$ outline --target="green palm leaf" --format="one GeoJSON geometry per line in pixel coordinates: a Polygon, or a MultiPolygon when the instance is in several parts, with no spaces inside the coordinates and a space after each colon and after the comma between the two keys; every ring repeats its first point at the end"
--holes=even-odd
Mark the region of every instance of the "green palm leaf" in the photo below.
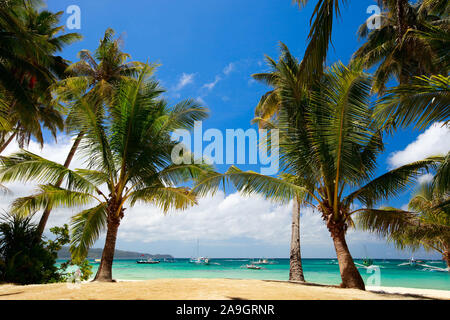
{"type": "Polygon", "coordinates": [[[107,212],[105,203],[102,203],[97,206],[83,211],[72,217],[71,230],[72,228],[72,234],[70,251],[73,259],[83,260],[87,255],[89,249],[99,237],[100,233],[105,230],[107,223],[107,212]]]}

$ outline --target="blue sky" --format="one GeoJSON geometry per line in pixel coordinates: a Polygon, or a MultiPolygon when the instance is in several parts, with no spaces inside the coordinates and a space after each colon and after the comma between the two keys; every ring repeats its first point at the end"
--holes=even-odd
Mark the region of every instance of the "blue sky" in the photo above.
{"type": "MultiPolygon", "coordinates": [[[[278,56],[278,42],[283,41],[297,57],[301,58],[306,47],[310,16],[316,1],[311,1],[307,7],[300,10],[288,0],[153,0],[149,1],[133,0],[47,0],[48,6],[51,11],[65,11],[69,5],[78,5],[81,9],[81,30],[76,30],[84,36],[83,40],[65,49],[62,54],[65,59],[77,61],[77,52],[83,49],[94,50],[107,27],[112,27],[123,39],[125,52],[131,54],[133,60],[156,62],[161,64],[156,76],[168,91],[167,97],[172,103],[187,98],[203,100],[210,110],[210,117],[203,124],[204,129],[249,128],[255,106],[267,87],[251,80],[250,74],[267,70],[263,60],[265,54],[275,58],[278,56]]],[[[216,257],[255,256],[288,257],[288,241],[277,243],[245,235],[245,231],[232,237],[204,237],[200,228],[196,237],[200,238],[203,254],[216,257]]],[[[356,36],[357,28],[371,15],[366,12],[368,6],[377,3],[373,0],[353,0],[348,7],[342,9],[342,17],[334,24],[333,43],[327,61],[328,65],[339,60],[346,64],[360,44],[356,36]]],[[[128,237],[125,230],[122,238],[119,232],[118,248],[151,252],[171,253],[177,256],[191,256],[195,245],[194,237],[154,239],[144,242],[133,236],[128,237]]],[[[386,151],[379,157],[379,175],[389,168],[388,160],[394,152],[403,150],[416,139],[421,132],[409,130],[400,130],[392,137],[385,137],[386,151]]],[[[355,256],[363,256],[367,250],[372,256],[385,257],[399,256],[398,252],[372,236],[361,234],[361,241],[349,242],[355,256]]],[[[331,240],[324,240],[305,245],[303,250],[305,257],[334,256],[331,240]]],[[[388,203],[399,207],[408,202],[408,193],[388,203]]],[[[219,166],[218,170],[225,170],[227,166],[219,166]]],[[[64,13],[63,22],[70,16],[64,13]]],[[[277,207],[270,204],[272,212],[277,207]]],[[[253,223],[249,214],[248,224],[253,223]]],[[[244,169],[256,169],[242,165],[244,169]]],[[[100,240],[98,246],[104,245],[100,240]]],[[[409,256],[407,252],[401,256],[409,256]]]]}

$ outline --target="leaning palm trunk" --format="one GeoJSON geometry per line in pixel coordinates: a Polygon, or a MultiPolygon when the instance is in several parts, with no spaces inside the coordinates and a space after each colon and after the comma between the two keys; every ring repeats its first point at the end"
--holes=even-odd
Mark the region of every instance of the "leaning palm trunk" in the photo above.
{"type": "Polygon", "coordinates": [[[289,281],[298,281],[305,282],[303,271],[301,258],[300,235],[300,200],[296,197],[293,202],[292,221],[291,245],[290,250],[290,266],[289,281]]]}
{"type": "MultiPolygon", "coordinates": [[[[84,132],[80,132],[75,140],[67,157],[64,164],[64,167],[67,168],[70,166],[71,161],[72,161],[75,154],[84,135],[84,132]]],[[[52,209],[51,205],[48,205],[44,211],[39,222],[37,232],[37,238],[40,239],[45,229],[45,227],[52,209]]],[[[60,187],[62,185],[63,179],[60,179],[56,185],[56,187],[60,187]]]]}
{"type": "Polygon", "coordinates": [[[340,273],[342,281],[341,287],[346,288],[355,288],[365,290],[365,285],[363,280],[360,274],[355,265],[347,245],[344,232],[343,231],[339,231],[335,233],[332,233],[332,236],[339,265],[340,273]]]}
{"type": "Polygon", "coordinates": [[[112,273],[112,268],[114,257],[118,230],[120,223],[121,218],[115,217],[111,214],[108,215],[107,231],[104,248],[102,254],[101,262],[99,268],[95,277],[93,281],[106,282],[113,282],[112,273]]]}
{"type": "Polygon", "coordinates": [[[342,281],[340,286],[344,288],[354,288],[358,289],[365,290],[365,285],[363,280],[359,272],[354,263],[353,259],[349,250],[346,242],[345,235],[347,227],[345,223],[340,221],[336,221],[333,219],[333,215],[330,215],[327,220],[327,227],[330,232],[334,245],[339,265],[340,273],[342,281]]]}
{"type": "Polygon", "coordinates": [[[448,269],[450,269],[450,248],[447,247],[445,251],[444,250],[443,259],[446,263],[448,269]]]}

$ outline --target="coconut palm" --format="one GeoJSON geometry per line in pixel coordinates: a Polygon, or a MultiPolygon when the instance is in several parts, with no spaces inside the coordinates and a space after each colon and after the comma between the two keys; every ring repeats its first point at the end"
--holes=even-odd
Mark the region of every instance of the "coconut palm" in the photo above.
{"type": "Polygon", "coordinates": [[[423,76],[419,77],[415,77],[412,83],[400,85],[388,90],[386,95],[380,101],[374,114],[375,118],[378,122],[389,130],[394,130],[398,127],[405,128],[412,125],[417,129],[424,130],[430,125],[436,122],[442,122],[443,125],[449,125],[450,113],[450,77],[442,75],[434,75],[429,77],[423,76]]]}
{"type": "Polygon", "coordinates": [[[354,59],[361,59],[367,68],[378,66],[375,74],[374,91],[383,94],[388,80],[395,76],[400,84],[407,84],[415,76],[428,76],[441,73],[446,75],[449,65],[438,59],[439,51],[446,51],[447,43],[441,40],[429,41],[422,34],[432,28],[448,32],[448,21],[441,16],[433,14],[436,10],[431,10],[424,1],[412,4],[405,0],[398,1],[383,1],[382,5],[387,11],[382,12],[380,16],[381,22],[380,28],[370,30],[366,22],[361,26],[358,32],[360,38],[368,39],[354,54],[354,59]]]}
{"type": "Polygon", "coordinates": [[[179,184],[188,181],[209,168],[202,165],[174,165],[171,158],[172,148],[177,144],[171,138],[171,133],[178,128],[191,129],[196,121],[203,119],[206,115],[206,110],[188,99],[170,108],[160,97],[162,91],[154,80],[147,79],[147,66],[136,81],[120,81],[111,103],[108,115],[100,109],[94,111],[90,106],[83,104],[78,110],[75,119],[85,131],[85,138],[81,141],[80,150],[86,161],[86,169],[71,170],[57,163],[49,161],[29,152],[24,151],[7,158],[3,158],[0,170],[0,180],[4,182],[16,180],[45,182],[34,195],[16,200],[12,207],[15,213],[26,214],[47,207],[91,205],[88,209],[81,211],[72,218],[72,239],[71,252],[73,257],[80,258],[85,257],[88,249],[98,238],[101,231],[106,230],[106,238],[101,262],[95,280],[100,281],[112,281],[112,266],[118,229],[127,205],[132,206],[139,202],[157,205],[164,213],[171,209],[183,209],[196,204],[196,196],[186,187],[175,187],[179,184]],[[61,176],[64,180],[65,188],[55,186],[61,176]]]}
{"type": "Polygon", "coordinates": [[[374,211],[370,210],[365,210],[359,213],[358,220],[360,227],[364,229],[378,234],[386,238],[397,246],[402,249],[407,247],[416,249],[422,246],[428,250],[433,250],[440,253],[450,269],[450,209],[448,202],[450,196],[448,192],[443,194],[437,191],[433,183],[429,182],[421,185],[418,191],[413,196],[408,205],[410,211],[406,211],[398,209],[386,208],[374,211]]]}
{"type": "Polygon", "coordinates": [[[54,55],[56,51],[61,50],[64,45],[79,39],[79,35],[70,33],[63,35],[57,35],[63,29],[57,25],[62,12],[55,14],[45,11],[39,12],[28,3],[19,10],[14,7],[1,13],[0,24],[3,31],[1,39],[2,45],[1,62],[2,76],[0,82],[0,91],[3,91],[2,116],[8,118],[10,126],[3,125],[0,134],[0,153],[16,138],[20,146],[27,145],[33,135],[39,143],[43,144],[43,138],[41,124],[48,129],[56,137],[57,130],[63,130],[63,120],[61,114],[50,102],[51,98],[48,88],[61,74],[66,65],[63,59],[54,55]]]}
{"type": "MultiPolygon", "coordinates": [[[[302,76],[306,79],[313,79],[318,75],[322,74],[332,34],[333,22],[335,16],[340,17],[340,8],[347,0],[318,0],[310,20],[311,27],[309,35],[308,34],[309,43],[305,52],[303,60],[301,64],[302,76]]],[[[308,2],[308,0],[292,0],[301,7],[305,6],[308,2]]]]}
{"type": "Polygon", "coordinates": [[[105,100],[113,95],[114,88],[114,84],[118,81],[135,77],[139,74],[144,64],[136,61],[127,61],[130,57],[130,55],[121,51],[121,42],[120,38],[114,38],[116,32],[109,27],[100,41],[99,47],[92,53],[88,50],[81,50],[78,55],[81,60],[69,66],[66,71],[70,75],[59,84],[59,93],[66,92],[70,93],[73,85],[77,86],[81,78],[87,83],[88,91],[92,94],[101,95],[105,100]]]}
{"type": "MultiPolygon", "coordinates": [[[[423,130],[431,124],[435,122],[444,122],[446,125],[450,116],[450,80],[448,74],[439,74],[441,75],[423,76],[417,76],[411,79],[410,83],[400,85],[391,89],[389,89],[378,105],[374,116],[381,125],[386,125],[387,129],[396,129],[396,127],[406,127],[412,125],[416,128],[423,130]]],[[[430,25],[428,25],[425,30],[416,30],[412,31],[423,41],[430,44],[431,47],[439,48],[441,44],[445,44],[440,50],[436,50],[435,60],[432,62],[438,65],[444,66],[442,70],[448,70],[450,63],[450,54],[446,48],[450,45],[450,38],[448,30],[430,25]]]]}
{"type": "MultiPolygon", "coordinates": [[[[273,88],[262,96],[255,110],[255,117],[252,122],[258,123],[259,127],[267,129],[273,128],[279,121],[280,110],[287,114],[286,118],[292,121],[291,126],[301,126],[305,125],[304,120],[305,106],[308,87],[303,81],[301,67],[296,58],[292,56],[286,44],[280,43],[281,54],[278,62],[267,56],[266,59],[268,64],[271,69],[270,72],[264,73],[254,74],[253,78],[269,85],[273,88]],[[286,101],[283,98],[283,93],[289,91],[298,93],[286,101]]],[[[300,236],[300,208],[303,203],[303,198],[297,196],[292,199],[293,204],[292,211],[292,224],[290,258],[290,274],[289,279],[296,281],[305,281],[303,273],[301,257],[300,236]]],[[[285,173],[280,176],[282,179],[296,183],[304,180],[299,177],[285,173]]],[[[306,134],[304,130],[297,132],[298,133],[306,134]]]]}
{"type": "MultiPolygon", "coordinates": [[[[81,130],[77,123],[73,123],[73,114],[77,114],[78,110],[80,104],[89,105],[95,109],[107,106],[114,92],[115,85],[122,80],[131,80],[142,70],[143,64],[139,62],[127,62],[129,55],[121,51],[120,43],[119,39],[114,39],[115,32],[111,28],[107,29],[99,46],[93,54],[87,50],[83,50],[79,52],[80,61],[69,66],[66,71],[70,75],[57,84],[54,90],[58,100],[68,104],[69,113],[66,119],[66,128],[67,132],[76,136],[64,163],[65,168],[69,167],[78,148],[84,136],[85,132],[81,130]]],[[[38,237],[41,238],[52,209],[51,207],[46,207],[42,215],[38,227],[38,237]]],[[[154,66],[150,66],[147,71],[150,74],[153,70],[154,66]]],[[[60,186],[63,180],[60,180],[55,186],[60,186]]]]}
{"type": "MultiPolygon", "coordinates": [[[[346,230],[353,225],[352,215],[360,211],[354,207],[359,203],[366,208],[373,208],[380,201],[396,195],[408,188],[422,171],[442,161],[442,157],[434,157],[399,167],[375,178],[376,159],[383,149],[381,131],[371,119],[373,109],[370,102],[371,82],[370,76],[364,73],[360,65],[345,66],[339,63],[330,68],[314,89],[306,96],[308,103],[303,106],[305,112],[299,112],[297,117],[304,117],[295,127],[281,108],[278,127],[280,131],[280,158],[282,171],[303,179],[298,184],[273,177],[268,177],[252,172],[244,172],[232,166],[226,174],[210,174],[202,178],[194,190],[200,194],[206,193],[225,181],[231,181],[243,194],[261,194],[267,198],[286,202],[297,196],[304,198],[306,194],[311,200],[307,202],[321,214],[333,240],[342,278],[342,287],[364,289],[364,283],[355,265],[346,242],[346,230]]],[[[298,93],[286,87],[282,92],[282,99],[286,104],[298,93]]]]}
{"type": "Polygon", "coordinates": [[[1,45],[0,56],[0,90],[4,92],[4,101],[9,106],[2,110],[9,120],[11,126],[0,132],[0,151],[4,150],[12,140],[17,139],[21,146],[27,144],[33,135],[39,143],[43,143],[41,124],[48,129],[56,137],[57,130],[63,130],[63,121],[59,112],[51,103],[51,96],[49,87],[62,77],[68,63],[55,53],[61,51],[63,47],[81,38],[80,34],[74,33],[62,34],[64,28],[58,25],[63,12],[54,13],[44,10],[38,10],[38,1],[13,0],[0,10],[0,27],[1,31],[0,40],[1,45]]]}

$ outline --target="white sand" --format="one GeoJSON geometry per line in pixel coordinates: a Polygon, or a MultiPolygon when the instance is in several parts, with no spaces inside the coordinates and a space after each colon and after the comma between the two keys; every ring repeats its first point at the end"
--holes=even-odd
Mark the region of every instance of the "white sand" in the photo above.
{"type": "Polygon", "coordinates": [[[157,279],[142,281],[120,281],[116,283],[99,283],[87,282],[76,285],[71,285],[67,283],[61,283],[41,285],[18,286],[14,285],[0,285],[0,299],[25,300],[43,299],[48,300],[87,300],[108,299],[131,300],[141,299],[148,300],[211,300],[234,299],[265,300],[328,300],[333,299],[345,300],[416,299],[436,298],[441,299],[450,299],[450,291],[401,288],[368,288],[369,290],[384,291],[383,293],[376,293],[372,291],[363,291],[352,289],[341,289],[336,287],[313,285],[307,285],[282,281],[247,280],[229,279],[157,279]]]}

